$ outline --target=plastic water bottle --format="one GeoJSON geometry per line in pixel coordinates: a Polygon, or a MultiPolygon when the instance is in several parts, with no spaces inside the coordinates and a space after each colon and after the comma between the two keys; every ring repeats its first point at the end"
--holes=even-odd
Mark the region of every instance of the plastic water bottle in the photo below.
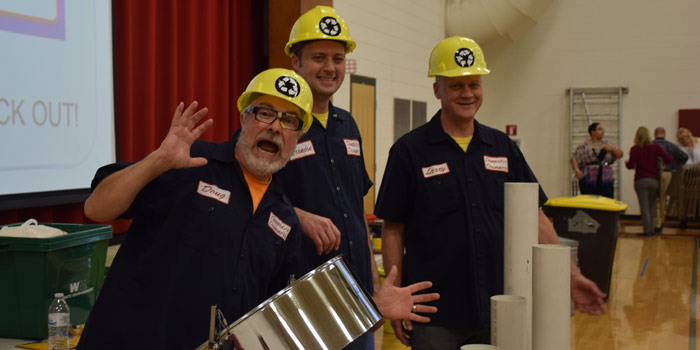
{"type": "Polygon", "coordinates": [[[55,293],[54,297],[55,297],[49,308],[48,315],[48,350],[69,350],[70,348],[69,342],[70,314],[69,308],[67,302],[65,301],[63,293],[55,293]]]}

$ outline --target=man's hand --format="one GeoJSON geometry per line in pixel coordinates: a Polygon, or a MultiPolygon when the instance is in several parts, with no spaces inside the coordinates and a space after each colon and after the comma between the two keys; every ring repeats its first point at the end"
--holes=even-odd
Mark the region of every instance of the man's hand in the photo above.
{"type": "Polygon", "coordinates": [[[341,233],[329,218],[319,216],[295,207],[295,211],[299,219],[303,234],[313,241],[317,249],[318,255],[327,254],[334,250],[338,250],[341,242],[341,233]]]}
{"type": "Polygon", "coordinates": [[[584,175],[582,171],[579,169],[575,169],[574,172],[575,177],[580,180],[581,179],[583,179],[584,175]]]}
{"type": "Polygon", "coordinates": [[[413,329],[412,325],[410,320],[391,320],[391,325],[394,330],[394,334],[399,341],[406,346],[411,346],[411,333],[413,329]]]}
{"type": "Polygon", "coordinates": [[[374,299],[380,311],[384,317],[391,320],[392,327],[394,327],[397,338],[405,345],[410,345],[410,342],[404,330],[411,332],[412,328],[411,321],[420,322],[430,322],[428,317],[419,315],[416,313],[433,313],[437,312],[437,307],[419,304],[439,299],[439,293],[420,294],[414,295],[416,292],[432,287],[432,282],[425,281],[417,283],[404,287],[398,287],[394,286],[394,282],[398,273],[396,266],[392,266],[390,272],[378,291],[375,294],[374,299]],[[405,323],[406,329],[402,324],[405,323]]]}
{"type": "Polygon", "coordinates": [[[174,169],[203,166],[207,163],[207,160],[199,157],[195,158],[190,158],[190,146],[213,124],[213,120],[209,119],[197,126],[196,125],[208,112],[207,108],[203,108],[195,112],[198,104],[195,100],[185,110],[183,101],[178,105],[174,113],[170,128],[165,138],[156,152],[159,160],[169,169],[174,169]]]}
{"type": "Polygon", "coordinates": [[[420,282],[404,287],[397,287],[393,285],[395,279],[397,275],[397,269],[394,265],[385,280],[381,285],[379,290],[375,292],[374,299],[377,305],[385,318],[401,320],[406,319],[413,321],[426,323],[431,320],[427,317],[416,314],[416,312],[425,313],[433,313],[437,312],[437,307],[418,304],[433,301],[439,299],[439,293],[419,294],[413,295],[417,292],[432,287],[432,282],[426,281],[420,282]]]}
{"type": "Polygon", "coordinates": [[[183,113],[184,105],[181,101],[175,111],[170,129],[159,148],[140,161],[110,175],[100,182],[85,203],[84,208],[85,215],[93,221],[102,222],[113,220],[126,211],[132,203],[139,192],[151,181],[170,169],[201,166],[207,163],[205,158],[190,158],[190,147],[197,138],[213,124],[212,118],[195,127],[196,123],[209,112],[204,108],[194,113],[198,102],[193,102],[183,113]]]}
{"type": "Polygon", "coordinates": [[[579,273],[571,277],[571,296],[577,309],[582,312],[592,315],[601,315],[607,313],[607,307],[603,299],[607,295],[601,291],[596,284],[581,274],[579,273]]]}

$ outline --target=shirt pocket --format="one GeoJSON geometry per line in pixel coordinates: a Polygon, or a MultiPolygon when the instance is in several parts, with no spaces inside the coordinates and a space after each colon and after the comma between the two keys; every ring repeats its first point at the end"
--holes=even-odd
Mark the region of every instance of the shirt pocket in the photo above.
{"type": "Polygon", "coordinates": [[[463,203],[460,186],[454,174],[450,173],[428,178],[423,178],[424,184],[424,190],[428,196],[424,197],[430,199],[422,204],[423,209],[430,213],[441,215],[449,214],[462,209],[463,203]]]}
{"type": "MultiPolygon", "coordinates": [[[[277,217],[271,218],[270,211],[255,219],[254,223],[250,225],[246,234],[246,239],[245,248],[242,254],[249,255],[249,267],[253,276],[256,276],[268,278],[276,273],[279,268],[283,265],[288,253],[286,239],[281,238],[285,235],[284,225],[291,224],[277,217]]],[[[290,240],[294,229],[290,225],[286,238],[290,240]]]]}
{"type": "Polygon", "coordinates": [[[187,205],[187,212],[183,213],[174,213],[174,215],[181,215],[183,222],[180,240],[183,245],[202,253],[212,255],[219,255],[225,247],[227,242],[226,238],[232,235],[233,223],[231,223],[235,216],[227,205],[216,200],[197,195],[185,200],[191,201],[191,205],[187,205]]]}
{"type": "Polygon", "coordinates": [[[502,213],[504,209],[505,189],[505,182],[518,182],[509,177],[508,173],[490,171],[486,171],[486,180],[483,185],[487,186],[482,190],[481,194],[484,198],[487,210],[493,210],[502,213]]]}

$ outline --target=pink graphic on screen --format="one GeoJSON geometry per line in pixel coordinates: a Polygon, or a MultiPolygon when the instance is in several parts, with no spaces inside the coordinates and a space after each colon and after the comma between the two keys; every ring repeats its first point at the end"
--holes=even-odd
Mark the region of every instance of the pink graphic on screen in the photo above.
{"type": "Polygon", "coordinates": [[[43,6],[45,11],[48,3],[48,17],[46,11],[41,12],[31,8],[18,9],[18,8],[9,9],[0,7],[0,30],[49,38],[56,39],[65,40],[66,27],[65,24],[65,0],[51,0],[44,2],[43,6]]]}

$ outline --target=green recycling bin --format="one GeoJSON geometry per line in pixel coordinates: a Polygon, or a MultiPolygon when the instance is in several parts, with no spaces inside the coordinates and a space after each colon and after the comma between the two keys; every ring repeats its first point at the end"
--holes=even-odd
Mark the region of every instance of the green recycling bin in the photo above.
{"type": "Polygon", "coordinates": [[[576,240],[578,244],[578,260],[581,271],[585,276],[597,284],[604,293],[609,294],[611,277],[619,225],[619,217],[627,208],[627,204],[607,197],[592,195],[581,195],[573,197],[566,197],[552,198],[545,203],[543,210],[548,217],[552,218],[554,227],[560,237],[576,240]]]}
{"type": "Polygon", "coordinates": [[[0,280],[2,284],[0,291],[0,338],[45,339],[48,335],[48,309],[56,292],[63,292],[70,308],[71,324],[84,324],[103,284],[108,241],[112,236],[112,227],[108,225],[93,225],[41,223],[44,225],[60,229],[68,234],[49,238],[32,238],[0,237],[0,280]]]}

